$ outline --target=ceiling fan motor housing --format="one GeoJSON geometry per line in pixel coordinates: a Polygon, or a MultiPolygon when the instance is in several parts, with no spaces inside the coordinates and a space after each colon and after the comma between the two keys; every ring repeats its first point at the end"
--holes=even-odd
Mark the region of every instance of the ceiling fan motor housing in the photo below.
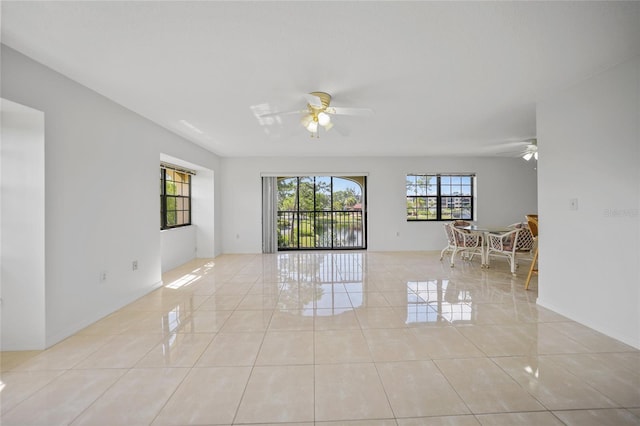
{"type": "Polygon", "coordinates": [[[329,105],[331,100],[331,96],[327,93],[323,92],[311,92],[310,94],[317,97],[321,100],[321,106],[313,105],[309,104],[310,108],[316,111],[324,111],[329,105]]]}

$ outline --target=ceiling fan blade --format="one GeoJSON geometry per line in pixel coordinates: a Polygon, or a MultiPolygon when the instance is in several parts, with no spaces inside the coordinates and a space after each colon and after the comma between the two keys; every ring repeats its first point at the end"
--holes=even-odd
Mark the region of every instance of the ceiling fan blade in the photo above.
{"type": "Polygon", "coordinates": [[[341,107],[328,107],[326,110],[327,113],[338,115],[343,115],[366,116],[370,116],[374,114],[373,110],[369,108],[363,108],[341,107]]]}
{"type": "Polygon", "coordinates": [[[342,137],[346,137],[350,136],[351,132],[351,129],[343,123],[340,123],[334,127],[335,131],[342,137]]]}
{"type": "Polygon", "coordinates": [[[289,110],[291,111],[274,112],[263,114],[258,115],[257,117],[260,118],[272,117],[277,116],[288,115],[304,113],[307,111],[305,110],[289,110]]]}
{"type": "Polygon", "coordinates": [[[318,108],[322,108],[322,102],[320,98],[320,97],[310,94],[304,94],[304,98],[306,99],[308,104],[314,107],[318,108]]]}
{"type": "Polygon", "coordinates": [[[529,137],[527,138],[511,138],[493,143],[488,143],[483,146],[483,151],[488,155],[504,157],[520,157],[533,148],[530,147],[536,148],[536,138],[529,137]]]}

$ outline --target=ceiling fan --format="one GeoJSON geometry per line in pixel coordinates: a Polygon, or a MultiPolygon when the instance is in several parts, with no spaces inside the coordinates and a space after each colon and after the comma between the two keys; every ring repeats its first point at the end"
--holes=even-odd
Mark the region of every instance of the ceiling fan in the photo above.
{"type": "Polygon", "coordinates": [[[335,126],[332,120],[332,115],[369,116],[373,114],[373,110],[368,108],[336,107],[330,105],[332,98],[330,94],[316,91],[303,95],[307,102],[306,109],[300,110],[262,114],[259,118],[297,113],[302,114],[300,122],[305,129],[310,132],[310,136],[318,138],[320,128],[324,128],[326,132],[335,126]]]}
{"type": "Polygon", "coordinates": [[[485,151],[489,153],[496,154],[500,156],[515,157],[520,157],[529,162],[532,158],[536,160],[538,159],[537,141],[537,137],[531,137],[523,139],[509,140],[495,144],[489,145],[485,147],[485,151]]]}
{"type": "Polygon", "coordinates": [[[538,155],[537,140],[538,139],[534,138],[527,141],[528,143],[525,149],[522,154],[522,158],[527,161],[530,161],[533,157],[537,162],[538,158],[538,155]]]}

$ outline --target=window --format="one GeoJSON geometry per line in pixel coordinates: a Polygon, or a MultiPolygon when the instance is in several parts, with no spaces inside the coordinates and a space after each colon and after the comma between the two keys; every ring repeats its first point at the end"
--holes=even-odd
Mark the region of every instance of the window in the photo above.
{"type": "Polygon", "coordinates": [[[474,189],[475,174],[449,174],[445,175],[435,174],[408,174],[406,178],[406,189],[407,221],[433,221],[463,219],[473,221],[474,189]]]}
{"type": "Polygon", "coordinates": [[[277,178],[278,202],[277,218],[278,250],[327,249],[359,249],[366,248],[366,219],[365,198],[366,176],[300,176],[298,177],[281,177],[277,178]]]}
{"type": "Polygon", "coordinates": [[[168,166],[162,165],[160,171],[160,190],[161,212],[161,229],[168,229],[192,224],[191,223],[191,172],[184,170],[175,169],[168,166]]]}

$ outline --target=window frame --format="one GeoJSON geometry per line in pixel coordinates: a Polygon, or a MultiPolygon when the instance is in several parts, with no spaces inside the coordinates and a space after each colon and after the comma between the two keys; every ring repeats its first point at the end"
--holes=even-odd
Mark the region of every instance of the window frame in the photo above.
{"type": "Polygon", "coordinates": [[[192,176],[194,173],[188,170],[161,164],[160,169],[160,230],[168,230],[192,225],[192,204],[191,200],[192,192],[192,176]],[[176,182],[167,180],[167,171],[182,174],[186,181],[180,183],[182,187],[179,194],[167,194],[167,182],[176,182]],[[188,213],[188,220],[177,223],[173,225],[169,224],[168,215],[171,212],[175,212],[177,217],[177,212],[188,213]],[[168,210],[168,200],[172,198],[176,200],[176,208],[168,210]],[[186,186],[188,194],[182,195],[184,186],[186,186]],[[177,201],[182,199],[182,204],[177,201]],[[179,204],[182,208],[177,208],[179,204]]]}
{"type": "MultiPolygon", "coordinates": [[[[406,222],[427,222],[461,220],[475,220],[475,210],[476,196],[475,192],[476,184],[476,173],[407,173],[405,177],[405,185],[406,199],[405,200],[406,222]],[[452,218],[454,217],[443,218],[443,209],[448,207],[444,200],[449,198],[456,198],[469,199],[468,208],[470,213],[468,217],[452,218]],[[469,195],[455,195],[452,193],[444,194],[442,190],[445,185],[453,185],[451,182],[447,183],[443,183],[443,178],[451,180],[451,178],[469,178],[469,195]],[[414,182],[415,193],[410,194],[410,177],[420,178],[424,178],[424,194],[419,194],[417,179],[414,182]],[[435,209],[435,217],[420,218],[417,212],[420,204],[424,205],[424,210],[435,209]],[[435,184],[436,190],[435,194],[429,192],[430,179],[436,179],[435,184]],[[410,200],[413,200],[412,204],[415,215],[410,215],[410,200]],[[424,203],[420,203],[419,200],[424,200],[424,203]]],[[[467,208],[463,203],[460,208],[461,212],[467,208]]],[[[461,188],[468,185],[460,183],[461,188]]]]}
{"type": "Polygon", "coordinates": [[[293,205],[283,210],[280,209],[282,201],[279,196],[277,209],[278,223],[289,215],[293,215],[292,219],[285,219],[287,221],[291,220],[292,225],[288,229],[295,231],[291,235],[290,243],[282,244],[280,238],[285,236],[278,224],[278,251],[301,250],[361,250],[367,248],[367,175],[338,175],[328,174],[323,175],[277,176],[278,186],[285,180],[293,180],[295,187],[291,194],[295,193],[293,205]],[[347,208],[336,208],[334,196],[340,191],[335,183],[337,179],[351,181],[360,187],[360,203],[356,203],[353,209],[347,208]],[[312,230],[329,218],[328,227],[329,232],[324,234],[332,237],[323,244],[317,240],[312,244],[303,243],[305,229],[302,224],[308,220],[312,230]],[[352,220],[356,223],[361,223],[360,236],[355,240],[361,244],[346,244],[334,238],[337,228],[352,220]],[[328,191],[326,203],[318,204],[318,195],[324,193],[317,190],[322,185],[318,183],[324,183],[328,191]],[[303,185],[310,190],[311,196],[303,197],[301,193],[303,185]],[[308,200],[312,198],[312,204],[305,203],[306,209],[301,205],[304,198],[308,200]],[[359,208],[354,208],[359,204],[359,208]]]}

